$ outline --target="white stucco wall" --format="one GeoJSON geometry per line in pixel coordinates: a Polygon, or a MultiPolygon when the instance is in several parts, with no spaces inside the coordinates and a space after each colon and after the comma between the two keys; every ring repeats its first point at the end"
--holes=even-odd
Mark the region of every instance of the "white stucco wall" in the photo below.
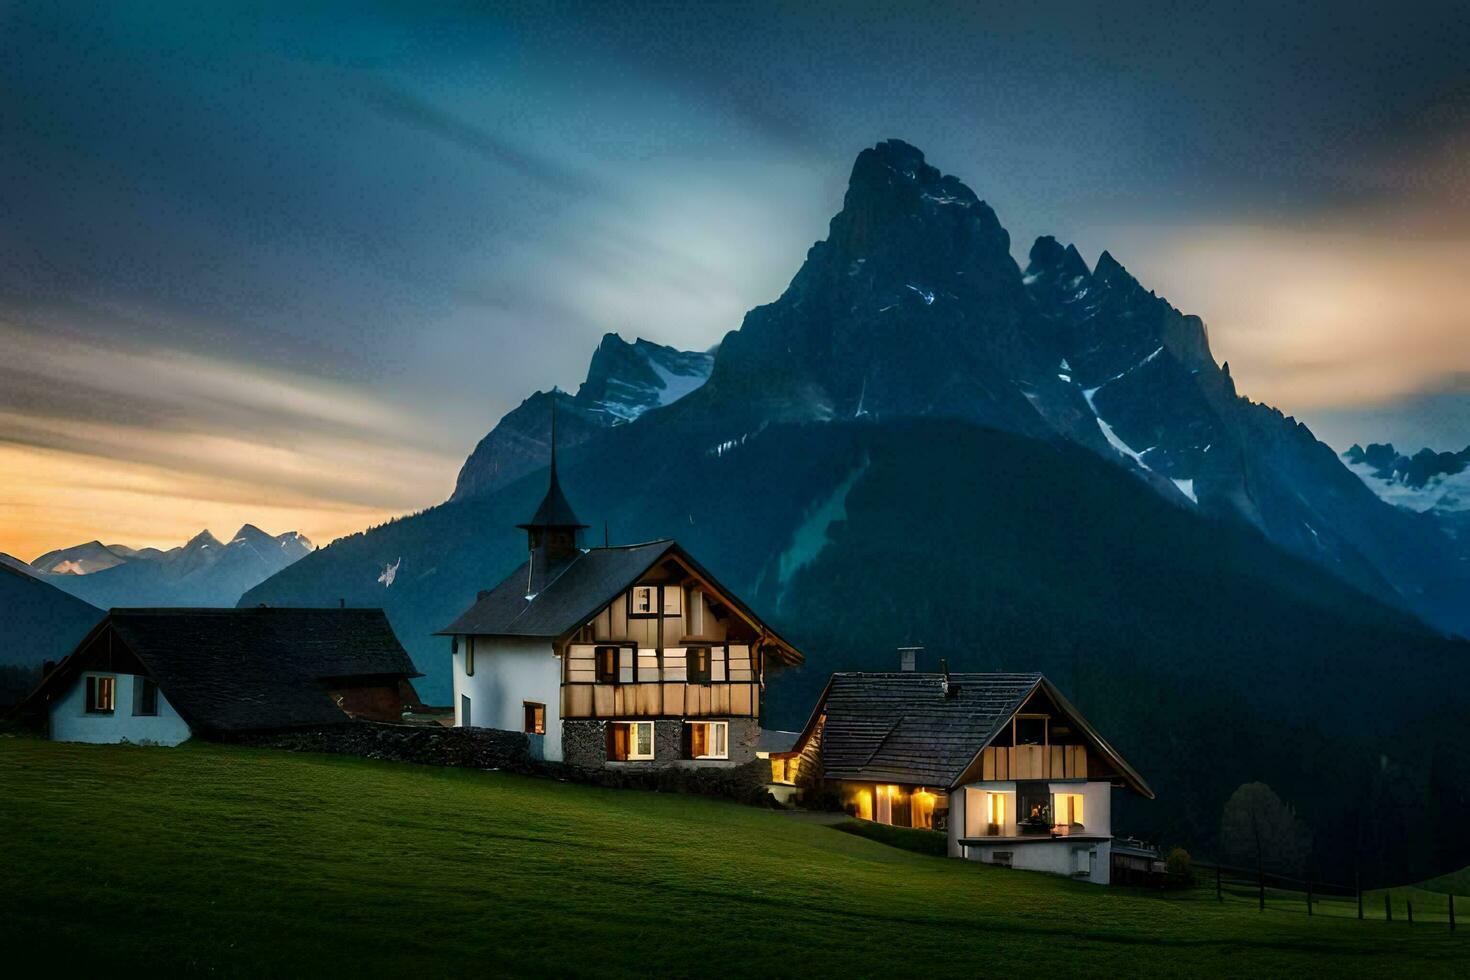
{"type": "Polygon", "coordinates": [[[986,781],[971,784],[952,794],[948,853],[992,864],[996,851],[1009,852],[1013,868],[1067,875],[1086,869],[1093,883],[1108,884],[1110,877],[1110,840],[1086,840],[1082,838],[1111,838],[1111,785],[1105,781],[1074,782],[1060,781],[1049,783],[1050,793],[1080,794],[1083,798],[1084,832],[1077,838],[1022,837],[1018,840],[1016,782],[986,781]],[[988,816],[985,793],[1006,793],[1006,824],[995,843],[961,845],[961,838],[975,839],[984,837],[988,816]]]}
{"type": "Polygon", "coordinates": [[[81,674],[59,699],[52,703],[49,713],[50,737],[59,741],[98,743],[132,742],[174,746],[188,739],[192,732],[160,689],[158,695],[157,714],[152,716],[134,715],[135,689],[142,678],[133,674],[98,671],[81,674]],[[112,714],[87,714],[86,709],[86,681],[87,676],[110,676],[116,679],[115,708],[112,714]]]}
{"type": "Polygon", "coordinates": [[[545,723],[544,758],[551,761],[562,761],[562,722],[560,714],[561,663],[548,640],[478,638],[475,643],[474,675],[464,673],[468,639],[460,636],[453,658],[455,725],[463,726],[463,697],[470,698],[470,725],[520,732],[524,727],[523,702],[531,701],[545,704],[545,723]]]}

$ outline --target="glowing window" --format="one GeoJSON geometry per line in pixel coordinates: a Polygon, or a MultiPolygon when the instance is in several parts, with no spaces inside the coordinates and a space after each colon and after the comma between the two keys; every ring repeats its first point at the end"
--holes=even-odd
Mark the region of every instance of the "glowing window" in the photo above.
{"type": "Polygon", "coordinates": [[[1056,794],[1054,798],[1054,809],[1057,826],[1083,827],[1084,823],[1084,797],[1080,794],[1056,794]]]}
{"type": "Polygon", "coordinates": [[[109,676],[87,676],[86,681],[86,712],[92,714],[112,714],[114,710],[115,698],[115,677],[109,676]]]}
{"type": "Polygon", "coordinates": [[[1003,834],[1006,821],[1006,797],[1004,793],[987,793],[988,834],[1003,834]]]}
{"type": "Polygon", "coordinates": [[[686,724],[689,757],[693,759],[728,759],[728,722],[692,722],[686,724]]]}
{"type": "Polygon", "coordinates": [[[524,723],[523,732],[530,734],[544,735],[546,731],[545,724],[545,704],[526,701],[523,705],[524,723]]]}
{"type": "Polygon", "coordinates": [[[608,725],[608,739],[607,754],[610,761],[654,760],[654,726],[652,722],[615,722],[608,725]]]}

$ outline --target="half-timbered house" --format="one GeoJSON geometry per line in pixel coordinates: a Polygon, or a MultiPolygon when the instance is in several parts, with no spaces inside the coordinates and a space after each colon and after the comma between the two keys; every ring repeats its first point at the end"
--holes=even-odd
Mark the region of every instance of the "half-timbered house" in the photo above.
{"type": "Polygon", "coordinates": [[[763,690],[773,671],[802,662],[802,656],[672,539],[617,547],[582,548],[578,539],[586,525],[578,520],[559,485],[553,448],[548,493],[529,522],[518,526],[527,532],[528,559],[439,633],[451,637],[456,724],[522,731],[530,737],[533,753],[550,760],[591,767],[734,766],[755,760],[760,741],[763,690]]]}
{"type": "Polygon", "coordinates": [[[893,825],[946,831],[950,856],[1067,875],[1103,884],[1110,881],[1111,799],[1115,788],[1154,798],[1149,786],[1043,675],[1031,673],[927,673],[905,670],[892,673],[837,673],[832,676],[801,735],[787,752],[771,754],[772,762],[803,782],[817,782],[856,817],[893,825]]]}

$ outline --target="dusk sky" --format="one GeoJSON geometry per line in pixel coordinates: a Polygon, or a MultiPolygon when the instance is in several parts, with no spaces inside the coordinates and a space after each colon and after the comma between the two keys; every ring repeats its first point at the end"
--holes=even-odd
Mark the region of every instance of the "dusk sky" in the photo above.
{"type": "Polygon", "coordinates": [[[1201,315],[1242,392],[1304,419],[1335,448],[1370,440],[1457,450],[1470,442],[1470,26],[1462,4],[1136,4],[980,6],[975,4],[707,5],[279,5],[277,14],[223,12],[227,4],[0,4],[0,550],[23,557],[95,538],[132,545],[175,545],[205,526],[222,535],[248,520],[274,532],[297,528],[318,543],[446,499],[462,459],[498,418],[536,388],[576,388],[604,331],[702,350],[716,344],[749,308],[778,296],[837,208],[856,152],[888,136],[907,139],[996,208],[1020,261],[1038,233],[1076,242],[1090,262],[1105,248],[1178,308],[1201,315]]]}

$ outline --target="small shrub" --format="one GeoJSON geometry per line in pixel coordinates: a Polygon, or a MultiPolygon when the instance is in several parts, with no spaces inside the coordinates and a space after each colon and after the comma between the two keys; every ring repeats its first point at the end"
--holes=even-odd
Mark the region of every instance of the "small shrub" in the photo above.
{"type": "Polygon", "coordinates": [[[1167,855],[1165,865],[1168,876],[1168,882],[1171,887],[1181,888],[1193,885],[1192,868],[1192,860],[1188,851],[1181,847],[1174,847],[1167,855]]]}

